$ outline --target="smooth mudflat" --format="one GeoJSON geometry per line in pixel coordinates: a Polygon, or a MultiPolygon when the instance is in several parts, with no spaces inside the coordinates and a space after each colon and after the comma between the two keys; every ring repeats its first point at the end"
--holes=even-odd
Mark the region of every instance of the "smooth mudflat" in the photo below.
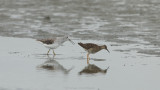
{"type": "MultiPolygon", "coordinates": [[[[109,68],[106,74],[99,73],[95,73],[85,74],[79,75],[79,72],[83,70],[87,66],[86,57],[86,52],[77,44],[73,45],[69,42],[65,42],[63,45],[56,49],[58,55],[54,58],[51,53],[48,57],[45,53],[46,49],[34,39],[4,37],[0,37],[0,42],[4,42],[0,46],[0,73],[1,71],[0,78],[0,89],[9,90],[15,90],[19,89],[24,90],[54,90],[52,89],[59,90],[82,90],[80,89],[87,90],[107,90],[105,89],[114,90],[143,90],[141,89],[150,90],[156,90],[160,88],[159,84],[160,78],[159,79],[160,73],[159,74],[160,66],[160,58],[155,56],[149,55],[144,55],[136,52],[129,51],[129,53],[116,51],[117,49],[122,48],[127,49],[127,46],[109,46],[115,43],[106,42],[102,41],[92,41],[80,40],[86,42],[96,42],[100,44],[104,44],[108,45],[110,49],[109,55],[104,49],[91,57],[90,63],[95,65],[99,69],[105,70],[108,66],[109,68]],[[51,67],[51,69],[41,68],[39,67],[47,64],[55,67],[56,68],[51,67]],[[99,59],[106,59],[101,61],[96,61],[99,59]]],[[[74,40],[75,43],[79,42],[79,40],[74,40]]]]}

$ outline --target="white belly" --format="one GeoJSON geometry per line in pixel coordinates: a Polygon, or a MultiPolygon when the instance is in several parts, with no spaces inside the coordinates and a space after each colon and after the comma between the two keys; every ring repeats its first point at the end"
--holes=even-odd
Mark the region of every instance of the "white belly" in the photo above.
{"type": "Polygon", "coordinates": [[[61,45],[55,44],[48,44],[50,45],[44,44],[45,47],[49,49],[55,49],[61,45]]]}

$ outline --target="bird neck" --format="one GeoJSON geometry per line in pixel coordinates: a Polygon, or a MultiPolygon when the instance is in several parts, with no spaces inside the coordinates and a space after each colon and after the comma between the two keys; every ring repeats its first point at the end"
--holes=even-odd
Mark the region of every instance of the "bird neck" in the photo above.
{"type": "Polygon", "coordinates": [[[105,48],[104,44],[103,46],[100,46],[100,49],[105,49],[105,48]]]}
{"type": "Polygon", "coordinates": [[[63,43],[67,40],[63,37],[59,37],[57,40],[58,43],[63,43]]]}

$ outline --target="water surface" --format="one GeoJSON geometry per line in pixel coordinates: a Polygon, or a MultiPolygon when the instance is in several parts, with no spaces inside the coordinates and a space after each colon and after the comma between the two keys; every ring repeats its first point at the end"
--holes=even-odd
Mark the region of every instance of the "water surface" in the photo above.
{"type": "Polygon", "coordinates": [[[52,89],[61,90],[107,90],[105,89],[114,90],[118,89],[121,90],[159,90],[160,63],[159,59],[160,53],[160,32],[159,28],[160,18],[160,0],[0,0],[0,36],[5,36],[0,38],[0,60],[0,89],[5,90],[54,90],[52,89]],[[63,35],[70,35],[70,37],[75,43],[82,42],[89,42],[107,45],[111,52],[110,54],[103,50],[94,55],[90,55],[91,58],[90,63],[95,65],[101,69],[104,70],[110,67],[106,74],[99,73],[93,74],[87,74],[79,75],[79,72],[83,70],[87,66],[86,61],[86,53],[79,45],[73,45],[66,41],[64,45],[55,50],[58,56],[54,57],[52,55],[46,56],[47,49],[34,39],[47,38],[53,38],[63,35]],[[52,66],[45,66],[50,65],[52,66]]]}

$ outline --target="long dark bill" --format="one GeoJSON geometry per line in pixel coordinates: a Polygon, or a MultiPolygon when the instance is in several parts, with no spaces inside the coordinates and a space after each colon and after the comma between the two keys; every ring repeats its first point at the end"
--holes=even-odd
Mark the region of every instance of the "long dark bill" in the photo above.
{"type": "Polygon", "coordinates": [[[68,38],[69,41],[74,45],[75,44],[72,40],[68,38]]]}
{"type": "Polygon", "coordinates": [[[107,48],[106,50],[110,53],[110,52],[107,48]]]}

